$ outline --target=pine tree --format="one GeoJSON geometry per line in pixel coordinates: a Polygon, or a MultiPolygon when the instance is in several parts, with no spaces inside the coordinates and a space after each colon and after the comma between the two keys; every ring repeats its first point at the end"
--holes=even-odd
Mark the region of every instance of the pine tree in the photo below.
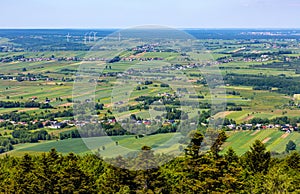
{"type": "Polygon", "coordinates": [[[132,172],[131,171],[126,168],[128,168],[126,160],[120,156],[119,156],[114,159],[110,161],[111,165],[107,165],[104,172],[103,177],[102,175],[101,180],[99,183],[99,189],[100,187],[102,193],[114,193],[116,192],[125,193],[135,188],[135,185],[133,181],[134,177],[132,172]]]}
{"type": "Polygon", "coordinates": [[[157,184],[159,184],[159,176],[158,165],[155,159],[154,154],[152,148],[147,146],[143,146],[138,156],[135,161],[135,164],[134,168],[136,171],[135,181],[137,193],[153,193],[155,190],[157,184]]]}
{"type": "Polygon", "coordinates": [[[51,151],[47,154],[43,154],[40,159],[38,167],[36,170],[36,174],[38,178],[41,182],[41,189],[44,193],[48,193],[59,192],[60,190],[59,186],[58,188],[59,172],[60,168],[61,170],[62,156],[58,155],[57,151],[55,149],[51,149],[51,151]]]}
{"type": "Polygon", "coordinates": [[[60,170],[58,185],[60,188],[60,192],[63,193],[72,193],[76,192],[81,193],[90,193],[94,192],[94,183],[93,179],[80,169],[78,165],[78,157],[76,156],[72,153],[71,152],[68,156],[64,157],[63,165],[63,169],[60,170]]]}
{"type": "Polygon", "coordinates": [[[235,152],[232,148],[233,147],[230,147],[225,154],[225,160],[230,164],[237,164],[239,160],[239,158],[235,152]]]}
{"type": "Polygon", "coordinates": [[[36,167],[31,156],[27,154],[25,154],[22,158],[17,168],[12,180],[12,190],[17,193],[38,193],[40,190],[39,185],[40,187],[40,182],[37,177],[34,171],[36,167]]]}
{"type": "Polygon", "coordinates": [[[292,152],[291,154],[287,156],[286,161],[287,164],[290,168],[300,171],[300,154],[296,152],[292,152]]]}
{"type": "Polygon", "coordinates": [[[198,158],[199,156],[199,152],[202,142],[204,138],[201,132],[197,130],[196,130],[189,132],[189,135],[188,135],[191,140],[189,144],[185,150],[186,155],[191,157],[194,158],[198,158]]]}
{"type": "Polygon", "coordinates": [[[271,155],[269,151],[266,151],[266,147],[265,146],[261,141],[257,140],[256,140],[252,147],[251,146],[250,151],[246,152],[244,159],[246,166],[249,170],[255,173],[267,173],[269,168],[271,157],[271,155]]]}
{"type": "Polygon", "coordinates": [[[217,139],[216,139],[211,148],[211,152],[213,153],[214,157],[218,158],[219,156],[219,152],[221,151],[221,147],[226,140],[227,138],[225,131],[220,131],[222,132],[219,132],[217,139]]]}

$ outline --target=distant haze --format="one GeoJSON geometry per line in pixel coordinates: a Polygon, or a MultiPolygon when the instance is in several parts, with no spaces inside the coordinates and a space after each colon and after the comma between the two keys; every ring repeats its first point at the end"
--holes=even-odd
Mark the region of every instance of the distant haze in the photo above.
{"type": "Polygon", "coordinates": [[[0,4],[1,9],[0,16],[0,28],[124,28],[136,26],[152,24],[180,28],[300,28],[300,0],[198,0],[83,0],[3,0],[0,4]]]}

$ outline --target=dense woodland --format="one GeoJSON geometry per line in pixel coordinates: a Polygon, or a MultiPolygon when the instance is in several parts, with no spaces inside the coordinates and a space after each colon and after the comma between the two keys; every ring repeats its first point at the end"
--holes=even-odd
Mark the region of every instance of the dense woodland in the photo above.
{"type": "Polygon", "coordinates": [[[58,153],[53,148],[49,153],[38,156],[31,156],[27,154],[20,158],[5,156],[0,159],[0,192],[5,193],[114,193],[284,193],[288,192],[293,193],[300,193],[300,164],[299,166],[300,156],[297,152],[293,152],[286,156],[281,158],[272,158],[270,152],[266,150],[265,145],[261,142],[257,140],[252,146],[250,150],[240,157],[236,155],[234,151],[230,149],[223,155],[219,154],[221,146],[227,138],[224,132],[220,132],[215,142],[211,147],[209,151],[204,152],[202,148],[203,136],[198,130],[191,133],[191,141],[189,145],[185,150],[185,155],[176,158],[165,164],[170,156],[154,154],[150,147],[144,146],[141,150],[136,158],[127,158],[119,157],[112,159],[108,162],[101,159],[101,151],[98,156],[94,155],[77,156],[71,153],[64,156],[58,153]]]}

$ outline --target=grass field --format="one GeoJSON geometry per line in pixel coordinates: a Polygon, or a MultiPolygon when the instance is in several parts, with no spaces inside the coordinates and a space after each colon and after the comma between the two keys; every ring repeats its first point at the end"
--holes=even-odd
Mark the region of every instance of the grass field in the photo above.
{"type": "MultiPolygon", "coordinates": [[[[92,138],[74,139],[70,139],[58,141],[51,141],[34,144],[21,144],[16,146],[14,150],[8,153],[9,155],[16,156],[21,156],[25,153],[34,154],[40,154],[44,152],[48,152],[50,149],[54,148],[63,154],[67,154],[71,152],[78,154],[85,154],[98,152],[100,148],[100,155],[105,158],[114,157],[121,155],[125,156],[133,152],[140,150],[142,146],[146,145],[152,147],[156,153],[160,153],[179,154],[179,145],[178,141],[181,135],[177,133],[175,134],[159,134],[137,139],[133,136],[98,137],[92,138]],[[119,145],[115,145],[117,141],[119,145]],[[103,151],[103,145],[105,148],[103,151]]],[[[260,140],[264,142],[268,150],[275,152],[281,153],[285,151],[286,145],[290,139],[297,144],[297,150],[300,151],[300,133],[296,132],[290,134],[272,129],[267,130],[253,131],[246,131],[228,132],[229,137],[222,148],[224,148],[221,153],[225,153],[228,148],[231,147],[235,150],[238,155],[241,155],[250,149],[255,140],[260,140]]]]}
{"type": "Polygon", "coordinates": [[[158,53],[160,52],[157,52],[153,53],[144,53],[138,57],[143,58],[152,58],[157,57],[164,58],[164,60],[168,61],[176,59],[179,55],[178,53],[168,52],[164,52],[158,53]]]}
{"type": "Polygon", "coordinates": [[[161,134],[149,136],[142,138],[136,139],[135,136],[126,136],[104,137],[85,138],[81,139],[80,138],[55,141],[51,141],[43,142],[35,144],[25,144],[17,145],[13,151],[8,154],[15,156],[21,156],[25,153],[35,154],[39,154],[44,152],[48,152],[50,149],[55,148],[59,152],[63,154],[67,154],[71,152],[78,154],[83,154],[92,153],[100,148],[101,149],[100,154],[104,157],[114,157],[120,155],[126,156],[126,154],[140,150],[144,145],[150,146],[159,153],[177,153],[179,150],[179,144],[177,143],[181,135],[177,133],[170,134],[161,134]],[[103,151],[103,145],[106,148],[103,151]],[[118,142],[118,145],[115,143],[118,142]]]}
{"type": "Polygon", "coordinates": [[[250,146],[257,140],[266,141],[265,144],[267,146],[267,150],[268,150],[280,153],[284,152],[287,144],[289,140],[293,140],[297,145],[297,149],[299,152],[300,148],[300,133],[296,132],[289,134],[285,137],[285,132],[277,131],[279,130],[269,129],[270,130],[252,131],[246,131],[230,132],[229,135],[230,135],[226,143],[225,142],[223,153],[230,147],[231,147],[235,150],[238,155],[241,155],[248,151],[250,146]]]}

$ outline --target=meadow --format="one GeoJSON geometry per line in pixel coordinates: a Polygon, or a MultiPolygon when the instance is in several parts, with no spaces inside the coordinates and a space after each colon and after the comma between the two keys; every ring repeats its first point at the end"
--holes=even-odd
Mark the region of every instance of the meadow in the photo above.
{"type": "Polygon", "coordinates": [[[284,132],[280,131],[276,129],[268,129],[268,130],[246,131],[242,131],[228,132],[229,137],[226,142],[223,149],[222,153],[224,153],[231,147],[235,150],[238,155],[241,155],[248,151],[250,147],[255,141],[255,140],[259,140],[263,142],[266,146],[267,150],[272,151],[270,152],[284,153],[286,148],[286,144],[291,140],[295,142],[297,146],[297,149],[299,152],[300,148],[300,134],[297,132],[292,133],[288,134],[284,132]]]}
{"type": "Polygon", "coordinates": [[[83,138],[70,139],[64,140],[60,140],[48,141],[35,144],[24,144],[16,146],[15,150],[8,153],[10,155],[16,156],[20,156],[25,153],[36,154],[40,154],[44,152],[48,152],[50,149],[55,148],[59,153],[67,154],[71,152],[82,155],[90,153],[95,153],[99,152],[102,157],[115,157],[119,155],[125,156],[129,154],[133,153],[141,149],[145,145],[152,147],[155,151],[157,149],[159,153],[168,153],[170,154],[179,152],[179,143],[175,143],[182,137],[179,133],[170,133],[166,134],[160,134],[148,136],[141,138],[137,138],[134,136],[115,136],[111,137],[105,136],[106,137],[83,138]],[[118,142],[118,145],[115,143],[118,142]]]}
{"type": "MultiPolygon", "coordinates": [[[[151,146],[156,153],[173,154],[179,154],[183,152],[179,150],[180,146],[186,146],[177,142],[182,136],[178,133],[171,133],[169,134],[160,134],[148,136],[141,138],[137,138],[134,136],[119,136],[107,137],[81,138],[61,140],[47,141],[34,144],[20,144],[12,151],[7,154],[14,156],[21,156],[25,153],[33,154],[33,155],[47,152],[54,147],[59,153],[67,154],[71,152],[82,155],[94,153],[98,152],[103,158],[115,157],[119,155],[128,156],[141,149],[143,145],[151,146]],[[117,141],[119,145],[115,145],[117,141]]],[[[229,148],[233,148],[238,155],[242,155],[250,149],[255,140],[261,140],[266,146],[267,150],[272,151],[270,152],[284,153],[286,148],[286,144],[291,140],[295,142],[297,146],[297,150],[300,151],[300,134],[296,132],[288,134],[277,129],[269,129],[265,130],[251,130],[227,132],[228,139],[223,145],[221,154],[224,154],[229,148]]]]}

